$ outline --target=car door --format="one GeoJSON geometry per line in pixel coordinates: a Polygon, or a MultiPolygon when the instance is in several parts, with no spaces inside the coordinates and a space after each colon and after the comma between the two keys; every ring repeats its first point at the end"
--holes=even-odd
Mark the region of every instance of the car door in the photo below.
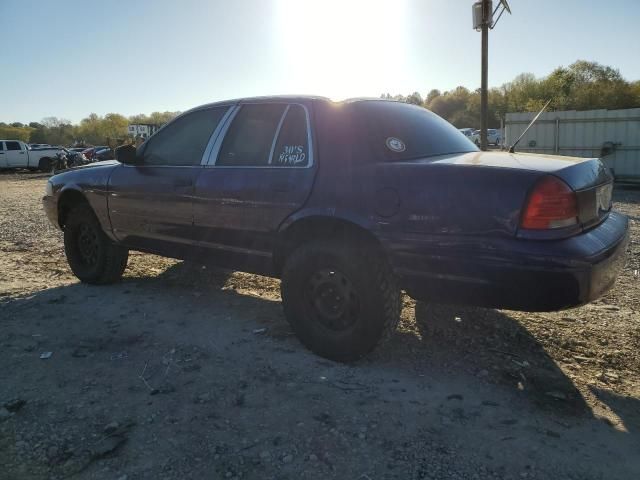
{"type": "Polygon", "coordinates": [[[22,146],[20,142],[16,141],[5,141],[5,159],[7,163],[7,167],[9,168],[28,167],[28,154],[25,147],[22,146]]]}
{"type": "Polygon", "coordinates": [[[195,242],[218,262],[230,267],[261,272],[264,265],[269,265],[275,234],[283,221],[302,206],[310,194],[315,172],[309,110],[304,104],[270,103],[244,103],[237,106],[214,146],[209,163],[201,172],[196,182],[194,204],[195,242]]]}
{"type": "Polygon", "coordinates": [[[194,183],[202,166],[203,156],[214,132],[229,109],[229,105],[198,109],[180,116],[163,128],[137,150],[142,162],[138,165],[121,165],[114,170],[109,181],[109,213],[114,235],[128,246],[180,258],[188,255],[193,238],[193,214],[192,203],[194,183]]]}

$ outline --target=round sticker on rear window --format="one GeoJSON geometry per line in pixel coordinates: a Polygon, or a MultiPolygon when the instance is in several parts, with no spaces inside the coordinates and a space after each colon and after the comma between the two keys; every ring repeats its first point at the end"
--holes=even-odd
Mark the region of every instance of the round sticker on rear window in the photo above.
{"type": "Polygon", "coordinates": [[[399,153],[399,152],[403,152],[406,148],[406,147],[403,141],[395,137],[388,137],[386,140],[386,145],[391,151],[399,153]]]}

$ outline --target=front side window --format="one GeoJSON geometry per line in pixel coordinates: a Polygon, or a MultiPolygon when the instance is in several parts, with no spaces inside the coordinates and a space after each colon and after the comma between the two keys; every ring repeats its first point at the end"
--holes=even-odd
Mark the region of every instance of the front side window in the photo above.
{"type": "Polygon", "coordinates": [[[4,149],[4,142],[0,141],[0,151],[3,151],[4,149]]]}
{"type": "Polygon", "coordinates": [[[424,108],[399,102],[379,101],[363,101],[352,104],[354,110],[355,124],[359,126],[361,140],[373,157],[381,160],[400,161],[447,154],[473,152],[479,149],[451,124],[437,115],[424,108]]]}
{"type": "Polygon", "coordinates": [[[271,164],[275,166],[294,167],[304,167],[310,165],[310,157],[308,137],[308,129],[306,113],[303,107],[299,105],[290,105],[287,112],[279,133],[271,159],[271,164]]]}
{"type": "Polygon", "coordinates": [[[229,107],[216,107],[188,113],[176,119],[160,131],[150,140],[143,153],[144,165],[161,166],[192,166],[200,164],[205,149],[212,134],[229,107]]]}
{"type": "Polygon", "coordinates": [[[266,103],[264,104],[244,104],[233,120],[225,136],[215,166],[268,166],[273,141],[287,105],[266,103]]]}
{"type": "Polygon", "coordinates": [[[7,141],[6,144],[6,149],[9,151],[17,151],[21,150],[20,144],[19,142],[11,141],[7,141]]]}

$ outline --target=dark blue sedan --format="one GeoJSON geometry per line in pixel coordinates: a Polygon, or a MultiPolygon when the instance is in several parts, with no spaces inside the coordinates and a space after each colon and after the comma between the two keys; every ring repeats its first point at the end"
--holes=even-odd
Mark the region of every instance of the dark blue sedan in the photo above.
{"type": "Polygon", "coordinates": [[[590,302],[611,287],[624,261],[628,235],[627,217],[611,210],[612,177],[599,160],[481,151],[445,120],[423,108],[387,100],[358,100],[336,103],[318,97],[271,97],[220,102],[199,107],[180,115],[139,147],[120,147],[114,160],[82,167],[51,177],[43,203],[51,221],[64,231],[65,251],[72,271],[83,282],[102,284],[118,281],[125,270],[130,249],[279,277],[285,316],[303,343],[320,355],[345,362],[361,357],[392,333],[400,317],[400,289],[419,300],[533,311],[562,309],[590,302]]]}

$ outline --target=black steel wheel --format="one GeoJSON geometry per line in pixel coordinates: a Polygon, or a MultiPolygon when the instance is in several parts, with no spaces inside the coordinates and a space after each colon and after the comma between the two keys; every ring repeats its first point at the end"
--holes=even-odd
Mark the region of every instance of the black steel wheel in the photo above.
{"type": "Polygon", "coordinates": [[[334,269],[324,269],[316,272],[309,278],[305,292],[305,301],[308,316],[330,330],[343,331],[351,327],[356,323],[360,310],[360,301],[353,284],[348,277],[338,270],[334,269]]]}
{"type": "Polygon", "coordinates": [[[347,241],[335,239],[316,240],[298,247],[286,260],[282,276],[281,290],[284,312],[295,333],[304,345],[317,354],[333,360],[347,362],[358,359],[370,352],[382,341],[390,337],[398,324],[400,312],[400,292],[396,278],[382,252],[370,243],[355,238],[347,241]]]}
{"type": "Polygon", "coordinates": [[[126,266],[128,258],[128,250],[110,240],[102,230],[100,224],[92,210],[86,203],[72,208],[67,217],[64,227],[64,237],[65,253],[70,267],[74,274],[83,282],[95,284],[106,284],[116,282],[121,278],[126,266]]]}

